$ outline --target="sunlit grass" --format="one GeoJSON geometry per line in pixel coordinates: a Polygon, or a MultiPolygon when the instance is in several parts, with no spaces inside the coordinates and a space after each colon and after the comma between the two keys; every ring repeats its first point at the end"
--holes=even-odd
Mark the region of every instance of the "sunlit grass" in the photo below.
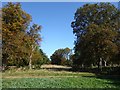
{"type": "Polygon", "coordinates": [[[88,76],[86,75],[90,76],[94,76],[96,74],[84,72],[78,72],[80,73],[75,72],[61,71],[55,71],[41,70],[30,70],[24,71],[10,70],[12,71],[9,70],[7,71],[2,74],[3,78],[12,77],[35,77],[48,76],[58,76],[56,77],[61,76],[88,76]]]}

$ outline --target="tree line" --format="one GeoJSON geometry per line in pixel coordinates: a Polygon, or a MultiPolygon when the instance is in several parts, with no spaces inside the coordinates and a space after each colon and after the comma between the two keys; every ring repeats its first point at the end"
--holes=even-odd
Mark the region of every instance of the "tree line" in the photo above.
{"type": "MultiPolygon", "coordinates": [[[[74,43],[75,44],[74,49],[74,54],[71,55],[69,60],[67,61],[71,62],[73,69],[86,68],[98,67],[98,69],[102,70],[102,67],[111,66],[120,66],[120,10],[110,3],[98,3],[96,4],[86,4],[76,10],[74,17],[74,19],[71,24],[71,26],[73,29],[73,33],[76,37],[76,39],[74,43]]],[[[52,60],[54,64],[59,64],[64,65],[63,62],[65,62],[64,57],[61,58],[60,59],[62,50],[60,49],[61,50],[56,50],[52,56],[51,55],[51,60],[52,60]]]]}
{"type": "Polygon", "coordinates": [[[119,67],[120,63],[120,10],[113,5],[109,3],[108,3],[86,4],[76,10],[74,17],[74,19],[71,24],[71,26],[73,29],[73,33],[76,37],[74,49],[74,53],[72,53],[71,49],[67,48],[64,48],[56,50],[50,57],[51,61],[48,58],[44,52],[40,48],[40,43],[42,40],[40,32],[41,30],[41,25],[36,24],[30,25],[32,21],[32,17],[22,9],[20,3],[9,3],[3,7],[2,10],[2,33],[3,31],[2,38],[3,36],[2,42],[2,46],[3,50],[2,55],[2,62],[3,66],[6,65],[15,65],[19,67],[28,65],[31,70],[32,66],[33,65],[50,64],[64,65],[71,66],[76,68],[83,67],[91,67],[96,66],[102,70],[102,66],[118,65],[119,67]]]}

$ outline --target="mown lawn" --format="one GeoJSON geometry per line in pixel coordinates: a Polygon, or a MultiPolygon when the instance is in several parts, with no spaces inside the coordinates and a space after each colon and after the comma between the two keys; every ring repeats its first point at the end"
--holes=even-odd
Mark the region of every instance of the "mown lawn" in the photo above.
{"type": "Polygon", "coordinates": [[[2,74],[3,76],[2,84],[2,88],[120,88],[120,78],[116,76],[117,77],[105,76],[99,76],[99,77],[94,74],[91,73],[79,72],[80,73],[76,72],[58,71],[39,70],[35,70],[21,71],[14,71],[10,70],[12,71],[7,71],[2,74]]]}

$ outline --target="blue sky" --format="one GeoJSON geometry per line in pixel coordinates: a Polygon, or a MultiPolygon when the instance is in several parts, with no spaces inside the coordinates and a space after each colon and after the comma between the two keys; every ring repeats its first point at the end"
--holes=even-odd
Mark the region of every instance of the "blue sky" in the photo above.
{"type": "Polygon", "coordinates": [[[35,2],[29,3],[25,2],[27,3],[21,3],[24,10],[31,15],[32,15],[33,21],[34,22],[43,26],[42,27],[41,33],[43,41],[41,43],[41,47],[43,50],[48,56],[49,58],[54,52],[54,51],[60,48],[63,48],[68,47],[72,49],[73,49],[74,45],[74,38],[73,31],[71,27],[71,22],[72,22],[74,18],[74,14],[77,8],[86,3],[51,3],[53,2],[45,3],[40,3],[42,2],[37,3],[35,2]]]}
{"type": "MultiPolygon", "coordinates": [[[[78,8],[86,3],[78,2],[55,2],[57,3],[53,2],[22,2],[21,5],[22,5],[22,9],[24,10],[32,16],[32,23],[35,23],[41,25],[42,27],[41,33],[42,37],[41,47],[42,49],[46,54],[49,58],[54,52],[54,51],[60,48],[64,48],[68,47],[72,49],[73,49],[74,45],[75,36],[73,35],[73,31],[71,27],[71,23],[74,19],[74,14],[77,9],[78,8]]],[[[119,5],[117,3],[113,3],[117,6],[119,5]]]]}

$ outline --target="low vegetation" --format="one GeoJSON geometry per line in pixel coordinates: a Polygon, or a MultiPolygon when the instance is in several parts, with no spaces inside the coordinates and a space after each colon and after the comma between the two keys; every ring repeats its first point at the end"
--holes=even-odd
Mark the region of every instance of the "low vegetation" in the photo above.
{"type": "Polygon", "coordinates": [[[120,88],[120,78],[111,76],[96,76],[96,75],[92,73],[82,72],[76,72],[60,71],[43,70],[28,70],[24,71],[8,70],[10,71],[6,71],[1,75],[3,76],[2,85],[3,88],[120,88]]]}

